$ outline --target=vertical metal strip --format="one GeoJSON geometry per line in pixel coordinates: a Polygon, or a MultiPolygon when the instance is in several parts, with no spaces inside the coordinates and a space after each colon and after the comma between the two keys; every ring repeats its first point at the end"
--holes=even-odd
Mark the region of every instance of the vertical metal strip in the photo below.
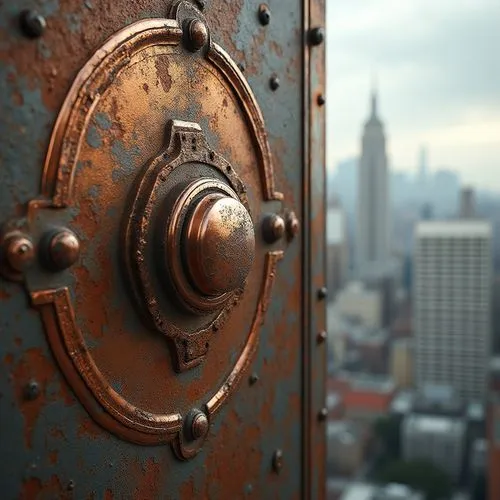
{"type": "Polygon", "coordinates": [[[326,419],[320,419],[320,413],[325,405],[326,357],[326,344],[317,342],[317,334],[326,329],[326,300],[318,297],[318,290],[325,285],[326,182],[325,167],[325,118],[324,107],[318,103],[318,96],[325,93],[325,42],[311,46],[309,38],[312,29],[325,26],[325,0],[304,0],[303,7],[304,29],[304,101],[303,105],[304,119],[304,175],[303,182],[304,206],[303,219],[304,298],[303,354],[304,396],[304,485],[303,498],[322,499],[326,497],[326,419]]]}

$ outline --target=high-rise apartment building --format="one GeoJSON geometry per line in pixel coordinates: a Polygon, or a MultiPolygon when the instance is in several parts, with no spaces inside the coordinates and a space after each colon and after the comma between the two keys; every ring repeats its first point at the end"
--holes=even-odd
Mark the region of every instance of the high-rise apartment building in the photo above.
{"type": "Polygon", "coordinates": [[[374,92],[372,96],[371,109],[371,115],[365,124],[362,140],[362,154],[359,162],[358,183],[358,201],[356,247],[356,263],[358,276],[362,278],[366,273],[370,273],[373,269],[386,266],[390,258],[389,237],[389,193],[386,148],[383,124],[378,116],[377,107],[377,98],[374,92]]]}
{"type": "Polygon", "coordinates": [[[450,221],[425,221],[418,224],[415,231],[414,286],[414,321],[416,384],[420,390],[428,384],[449,385],[466,401],[483,399],[486,394],[491,335],[492,254],[491,249],[492,230],[489,222],[477,220],[454,220],[450,221]]]}

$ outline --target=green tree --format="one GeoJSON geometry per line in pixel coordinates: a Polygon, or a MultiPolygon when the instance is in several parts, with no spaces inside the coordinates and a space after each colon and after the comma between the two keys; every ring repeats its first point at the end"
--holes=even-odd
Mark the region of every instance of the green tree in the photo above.
{"type": "Polygon", "coordinates": [[[383,484],[392,483],[396,483],[405,484],[416,490],[423,492],[426,496],[426,500],[439,500],[451,498],[452,488],[452,483],[448,474],[444,471],[430,462],[422,460],[409,461],[395,460],[383,467],[378,471],[376,479],[383,484]]]}
{"type": "Polygon", "coordinates": [[[400,419],[395,416],[379,417],[374,423],[373,428],[374,435],[378,441],[382,448],[385,458],[394,460],[399,458],[400,454],[400,419]]]}

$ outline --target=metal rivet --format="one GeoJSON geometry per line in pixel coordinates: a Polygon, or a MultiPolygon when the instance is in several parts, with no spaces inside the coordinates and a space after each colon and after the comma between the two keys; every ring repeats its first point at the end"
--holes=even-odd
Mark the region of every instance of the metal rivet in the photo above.
{"type": "Polygon", "coordinates": [[[270,79],[270,86],[271,90],[275,91],[278,89],[280,85],[280,81],[277,75],[272,75],[270,79]]]}
{"type": "Polygon", "coordinates": [[[327,332],[323,330],[324,331],[319,332],[317,336],[317,339],[318,343],[324,343],[327,338],[327,332]]]}
{"type": "Polygon", "coordinates": [[[188,48],[193,51],[198,51],[207,43],[208,39],[208,30],[205,24],[201,21],[197,19],[192,19],[187,21],[187,38],[188,48]]]}
{"type": "Polygon", "coordinates": [[[321,44],[324,40],[324,29],[320,27],[316,27],[311,30],[309,34],[309,39],[311,44],[316,46],[321,44]]]}
{"type": "Polygon", "coordinates": [[[5,256],[8,264],[15,272],[21,272],[31,266],[34,261],[35,255],[34,246],[31,240],[26,236],[17,234],[19,235],[8,237],[5,243],[5,256]]]}
{"type": "Polygon", "coordinates": [[[268,243],[273,243],[277,241],[283,237],[285,230],[285,223],[282,217],[276,214],[268,215],[264,218],[262,228],[264,240],[268,243]]]}
{"type": "Polygon", "coordinates": [[[191,440],[195,440],[199,439],[203,437],[207,434],[209,427],[209,422],[207,416],[201,411],[197,409],[192,409],[189,413],[186,418],[185,422],[185,426],[186,432],[188,436],[191,440]]]}
{"type": "Polygon", "coordinates": [[[259,7],[258,15],[260,23],[263,25],[268,25],[270,21],[271,14],[268,5],[262,3],[259,7]]]}
{"type": "Polygon", "coordinates": [[[249,378],[249,381],[250,385],[254,385],[259,379],[258,375],[256,373],[252,373],[249,378]]]}
{"type": "Polygon", "coordinates": [[[289,239],[293,239],[297,234],[298,233],[300,228],[300,224],[296,214],[292,211],[287,214],[286,221],[286,228],[288,236],[289,239]]]}
{"type": "Polygon", "coordinates": [[[325,96],[323,94],[319,94],[317,98],[317,103],[319,106],[323,106],[325,103],[325,96]]]}
{"type": "Polygon", "coordinates": [[[43,33],[46,27],[46,21],[44,17],[37,12],[33,10],[23,10],[20,15],[20,25],[22,30],[25,35],[31,38],[36,38],[40,37],[43,33]]]}
{"type": "Polygon", "coordinates": [[[328,410],[325,406],[324,408],[322,408],[318,414],[318,420],[320,421],[325,421],[328,415],[328,410]]]}
{"type": "Polygon", "coordinates": [[[80,253],[80,243],[76,235],[68,229],[64,229],[53,232],[46,236],[46,240],[48,240],[45,251],[46,251],[46,263],[49,268],[56,271],[61,271],[71,266],[78,260],[80,253]]]}
{"type": "Polygon", "coordinates": [[[318,289],[317,295],[319,300],[325,299],[327,296],[328,295],[328,291],[326,287],[320,287],[322,288],[318,289]]]}
{"type": "Polygon", "coordinates": [[[67,490],[71,491],[74,490],[75,486],[75,484],[74,480],[70,480],[67,486],[67,490]]]}
{"type": "Polygon", "coordinates": [[[283,466],[283,453],[281,449],[276,449],[273,455],[272,464],[272,465],[275,472],[278,473],[280,472],[283,466]]]}
{"type": "Polygon", "coordinates": [[[35,400],[40,394],[40,387],[37,381],[33,380],[27,383],[24,391],[24,395],[27,400],[35,400]]]}

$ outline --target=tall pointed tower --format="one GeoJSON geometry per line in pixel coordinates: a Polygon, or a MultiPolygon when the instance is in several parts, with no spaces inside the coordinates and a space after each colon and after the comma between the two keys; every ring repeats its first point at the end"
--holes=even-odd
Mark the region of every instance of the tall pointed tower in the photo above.
{"type": "Polygon", "coordinates": [[[365,124],[362,139],[362,152],[359,164],[357,230],[357,275],[362,278],[377,269],[385,266],[390,259],[389,236],[389,194],[387,162],[384,130],[383,125],[378,115],[376,91],[372,91],[371,100],[371,113],[365,124]]]}

